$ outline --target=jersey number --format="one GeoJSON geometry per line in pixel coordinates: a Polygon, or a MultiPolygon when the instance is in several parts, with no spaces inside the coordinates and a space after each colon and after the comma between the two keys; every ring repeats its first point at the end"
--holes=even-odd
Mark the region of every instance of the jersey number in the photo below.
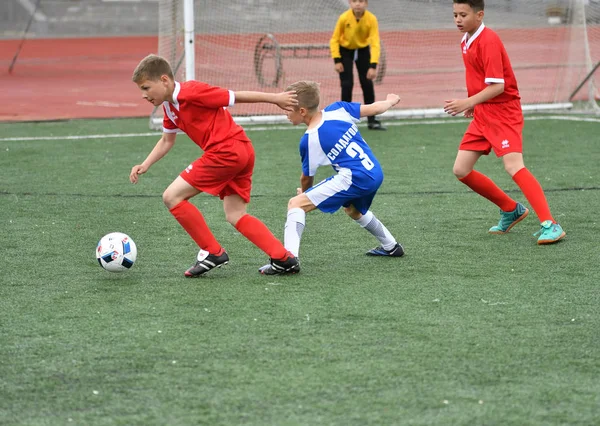
{"type": "Polygon", "coordinates": [[[374,166],[374,164],[368,156],[359,145],[355,142],[351,142],[346,149],[347,154],[353,158],[357,156],[362,160],[361,162],[366,170],[371,170],[374,166]]]}

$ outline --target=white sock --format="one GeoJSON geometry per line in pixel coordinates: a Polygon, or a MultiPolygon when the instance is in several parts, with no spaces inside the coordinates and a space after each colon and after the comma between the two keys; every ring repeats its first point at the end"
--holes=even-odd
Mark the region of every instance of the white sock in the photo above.
{"type": "Polygon", "coordinates": [[[356,221],[359,225],[375,236],[385,250],[391,250],[397,243],[396,239],[392,235],[389,231],[374,215],[371,211],[369,211],[356,221]]]}
{"type": "Polygon", "coordinates": [[[284,234],[284,245],[287,250],[291,252],[294,256],[299,257],[299,249],[301,237],[305,227],[305,220],[306,214],[302,208],[293,208],[288,211],[284,234]]]}

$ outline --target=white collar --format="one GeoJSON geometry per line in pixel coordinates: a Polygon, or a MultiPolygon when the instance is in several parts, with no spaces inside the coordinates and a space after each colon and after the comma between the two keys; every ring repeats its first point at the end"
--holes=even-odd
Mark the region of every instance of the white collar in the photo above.
{"type": "Polygon", "coordinates": [[[174,91],[172,96],[173,100],[172,104],[178,111],[179,109],[179,103],[177,98],[181,88],[181,86],[179,82],[175,81],[175,86],[174,91]]]}
{"type": "Polygon", "coordinates": [[[469,39],[468,37],[469,33],[465,33],[461,41],[463,43],[467,42],[466,43],[466,48],[468,49],[473,42],[481,33],[485,28],[485,26],[483,22],[482,23],[476,32],[469,39]]]}

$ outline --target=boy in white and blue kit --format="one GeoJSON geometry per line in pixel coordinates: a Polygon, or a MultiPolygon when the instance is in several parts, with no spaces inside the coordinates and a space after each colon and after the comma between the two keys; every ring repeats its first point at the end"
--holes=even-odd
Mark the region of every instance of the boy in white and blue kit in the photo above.
{"type": "MultiPolygon", "coordinates": [[[[289,200],[284,239],[285,248],[298,258],[300,241],[305,225],[306,213],[316,209],[329,213],[335,213],[341,206],[349,216],[378,239],[381,245],[369,251],[366,255],[400,257],[404,255],[404,249],[369,209],[376,193],[383,181],[383,174],[380,164],[361,135],[356,124],[363,117],[381,114],[397,104],[400,99],[398,95],[388,94],[386,100],[364,105],[358,103],[336,102],[319,111],[320,94],[318,84],[311,81],[299,81],[289,86],[285,91],[296,91],[298,103],[294,110],[286,112],[288,119],[295,125],[303,123],[309,126],[300,141],[300,152],[302,163],[301,188],[297,188],[297,195],[289,200]],[[319,166],[331,166],[338,173],[313,186],[315,174],[319,166]]],[[[299,272],[299,265],[286,270],[274,264],[262,266],[259,271],[264,274],[271,275],[299,272]]]]}

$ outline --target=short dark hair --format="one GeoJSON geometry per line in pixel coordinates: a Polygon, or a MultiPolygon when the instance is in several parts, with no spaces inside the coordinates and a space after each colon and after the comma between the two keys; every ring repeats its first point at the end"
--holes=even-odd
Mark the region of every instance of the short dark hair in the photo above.
{"type": "Polygon", "coordinates": [[[484,10],[485,4],[484,5],[484,0],[454,0],[455,5],[456,4],[467,4],[475,11],[477,11],[484,10]]]}

